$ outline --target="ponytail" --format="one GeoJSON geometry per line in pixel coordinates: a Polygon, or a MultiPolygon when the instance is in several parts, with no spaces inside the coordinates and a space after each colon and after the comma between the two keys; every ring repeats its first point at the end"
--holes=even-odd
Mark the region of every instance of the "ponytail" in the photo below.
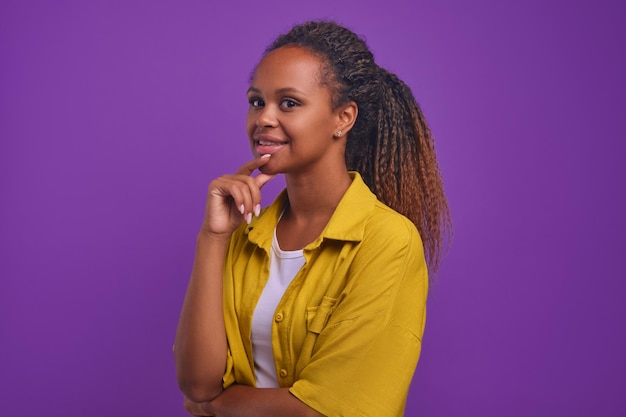
{"type": "Polygon", "coordinates": [[[381,201],[408,218],[415,224],[422,238],[428,263],[431,271],[436,272],[451,228],[450,214],[436,157],[433,139],[422,112],[409,87],[394,74],[378,66],[377,70],[379,78],[377,106],[375,116],[370,123],[368,135],[359,137],[349,136],[347,153],[347,161],[349,168],[359,171],[368,185],[381,201]]]}
{"type": "Polygon", "coordinates": [[[433,139],[422,112],[409,87],[395,75],[377,65],[371,52],[363,40],[353,32],[333,22],[320,21],[306,23],[293,27],[289,32],[278,37],[265,53],[289,44],[305,48],[322,59],[321,82],[330,89],[335,108],[353,100],[359,108],[359,115],[347,138],[346,159],[348,169],[358,171],[374,194],[383,202],[415,223],[423,241],[426,259],[431,272],[437,272],[443,249],[451,231],[450,214],[436,157],[433,139]]]}

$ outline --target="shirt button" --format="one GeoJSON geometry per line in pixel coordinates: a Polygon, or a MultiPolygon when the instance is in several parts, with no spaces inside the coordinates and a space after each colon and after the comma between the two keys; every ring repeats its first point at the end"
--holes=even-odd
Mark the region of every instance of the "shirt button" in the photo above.
{"type": "Polygon", "coordinates": [[[275,321],[277,322],[281,322],[284,318],[283,314],[281,313],[277,313],[275,317],[275,321]]]}
{"type": "Polygon", "coordinates": [[[288,374],[287,370],[283,369],[282,368],[279,372],[280,377],[284,378],[287,377],[288,374]]]}

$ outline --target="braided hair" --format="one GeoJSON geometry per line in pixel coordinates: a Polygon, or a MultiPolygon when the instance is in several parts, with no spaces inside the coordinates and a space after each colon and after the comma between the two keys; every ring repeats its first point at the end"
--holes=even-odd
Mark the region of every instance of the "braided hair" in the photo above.
{"type": "Polygon", "coordinates": [[[356,122],[347,137],[346,160],[348,169],[358,171],[377,198],[412,221],[416,226],[422,238],[428,265],[431,272],[436,272],[445,242],[451,231],[450,214],[436,157],[433,139],[422,112],[409,87],[395,75],[377,65],[371,52],[363,39],[350,30],[330,21],[311,21],[293,27],[289,32],[281,35],[266,49],[265,54],[284,46],[298,46],[306,49],[322,60],[320,82],[330,90],[334,109],[352,101],[357,104],[359,112],[356,122]]]}

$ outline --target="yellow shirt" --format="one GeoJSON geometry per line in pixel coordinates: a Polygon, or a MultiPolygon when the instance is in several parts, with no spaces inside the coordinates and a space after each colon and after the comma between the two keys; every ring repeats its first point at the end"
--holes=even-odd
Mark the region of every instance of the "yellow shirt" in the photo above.
{"type": "MultiPolygon", "coordinates": [[[[326,416],[402,416],[408,390],[419,356],[424,325],[428,281],[422,243],[415,226],[407,219],[378,201],[364,183],[358,173],[351,173],[353,180],[321,235],[303,249],[306,263],[295,277],[277,306],[272,329],[272,342],[278,381],[281,387],[289,387],[292,394],[311,407],[326,416]]],[[[226,388],[234,383],[255,386],[251,338],[252,315],[269,275],[269,257],[273,233],[287,198],[284,191],[269,208],[249,225],[244,224],[232,235],[224,271],[224,306],[229,355],[223,382],[226,388]]]]}

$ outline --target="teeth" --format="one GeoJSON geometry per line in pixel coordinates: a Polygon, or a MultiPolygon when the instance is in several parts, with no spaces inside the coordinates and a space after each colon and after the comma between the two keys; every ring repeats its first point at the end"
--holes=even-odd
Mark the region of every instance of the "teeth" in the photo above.
{"type": "Polygon", "coordinates": [[[284,143],[280,143],[268,141],[258,140],[259,145],[264,146],[278,146],[283,144],[284,143]]]}

